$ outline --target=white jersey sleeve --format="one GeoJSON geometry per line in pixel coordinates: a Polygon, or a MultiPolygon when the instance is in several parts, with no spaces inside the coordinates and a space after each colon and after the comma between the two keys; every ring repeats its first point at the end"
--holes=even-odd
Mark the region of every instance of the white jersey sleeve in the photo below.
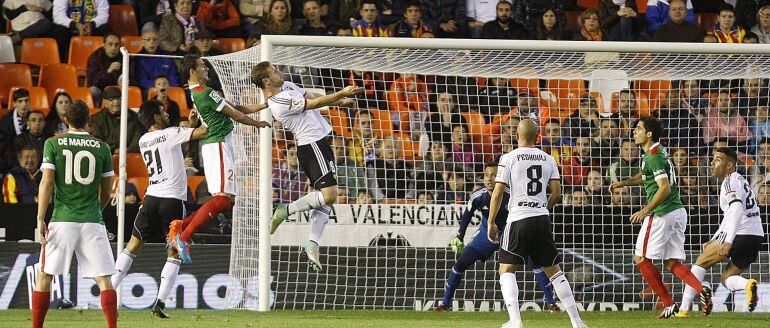
{"type": "Polygon", "coordinates": [[[295,90],[284,90],[273,96],[268,98],[268,105],[275,116],[283,116],[300,114],[306,110],[306,100],[304,95],[295,90]]]}
{"type": "Polygon", "coordinates": [[[193,132],[194,132],[194,128],[188,127],[175,127],[171,128],[165,129],[170,142],[171,142],[175,145],[180,145],[191,140],[193,132]]]}
{"type": "Polygon", "coordinates": [[[722,243],[732,243],[736,235],[753,235],[764,236],[763,228],[760,217],[760,211],[755,197],[748,181],[739,173],[733,172],[725,178],[721,185],[719,202],[721,210],[724,212],[724,217],[717,232],[712,240],[722,243]]]}
{"type": "Polygon", "coordinates": [[[292,132],[296,139],[298,145],[306,145],[317,141],[327,136],[332,130],[331,126],[317,110],[308,110],[307,106],[306,91],[295,84],[290,82],[284,82],[280,92],[268,98],[268,105],[274,118],[280,122],[284,128],[292,132]]]}
{"type": "Polygon", "coordinates": [[[510,188],[510,197],[507,207],[509,214],[507,222],[512,222],[535,216],[550,215],[547,206],[548,201],[547,188],[550,180],[560,178],[559,173],[553,157],[537,148],[522,147],[502,156],[500,161],[496,178],[497,182],[505,183],[510,188]]]}

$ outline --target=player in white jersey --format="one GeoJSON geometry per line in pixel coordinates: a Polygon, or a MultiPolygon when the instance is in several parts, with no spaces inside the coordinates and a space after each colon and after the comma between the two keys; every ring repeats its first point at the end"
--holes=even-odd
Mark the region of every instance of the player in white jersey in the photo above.
{"type": "Polygon", "coordinates": [[[506,226],[502,234],[499,259],[500,284],[510,320],[502,327],[522,327],[518,299],[518,288],[514,272],[530,258],[534,263],[543,267],[543,271],[550,277],[551,285],[568,313],[573,327],[586,327],[579,314],[570,285],[559,266],[561,258],[554,241],[549,214],[551,209],[560,201],[561,195],[560,177],[556,163],[552,156],[533,146],[538,133],[537,125],[530,120],[522,120],[517,127],[519,147],[501,157],[489,211],[488,237],[491,242],[498,243],[498,229],[494,221],[500,208],[506,187],[510,188],[510,196],[507,207],[509,213],[506,226]]]}
{"type": "MultiPolygon", "coordinates": [[[[199,140],[207,134],[206,126],[196,128],[170,127],[169,117],[158,100],[150,100],[142,104],[139,113],[139,120],[149,131],[139,139],[140,151],[147,167],[149,182],[143,203],[135,219],[131,238],[125,249],[119,255],[115,264],[117,272],[111,278],[113,286],[117,287],[128,272],[132,263],[145,243],[165,243],[169,225],[175,219],[185,217],[186,213],[184,203],[187,198],[187,181],[182,144],[191,140],[199,140]]],[[[167,249],[167,259],[161,274],[161,282],[157,298],[152,310],[153,315],[163,318],[168,318],[165,308],[165,301],[175,283],[181,262],[179,255],[174,247],[167,249]]],[[[197,113],[192,111],[189,118],[191,127],[197,125],[197,113]]]]}
{"type": "Polygon", "coordinates": [[[318,271],[323,270],[319,258],[319,243],[333,204],[337,197],[337,187],[335,162],[333,152],[326,138],[333,129],[316,109],[329,105],[346,106],[355,103],[347,98],[363,91],[361,87],[349,86],[340,91],[327,95],[311,95],[316,97],[311,99],[306,92],[292,83],[285,82],[280,71],[267,62],[261,62],[252,69],[252,82],[262,90],[274,118],[282,123],[283,127],[293,133],[297,144],[297,155],[300,166],[309,179],[314,190],[290,204],[280,204],[276,207],[271,224],[271,234],[290,215],[312,210],[310,236],[304,247],[304,252],[308,257],[311,266],[318,271]]]}
{"type": "MultiPolygon", "coordinates": [[[[732,291],[746,290],[748,302],[747,308],[750,312],[754,310],[758,304],[757,283],[756,279],[747,279],[740,276],[757,258],[760,249],[765,238],[759,208],[749,183],[743,176],[736,172],[738,158],[735,150],[725,147],[721,147],[714,150],[711,166],[712,170],[712,176],[722,181],[719,199],[720,208],[725,214],[719,228],[711,240],[703,245],[703,252],[697,259],[690,271],[702,282],[708,270],[728,257],[731,261],[721,275],[721,283],[732,291]]],[[[687,285],[684,292],[681,309],[675,317],[687,317],[696,291],[687,285]]]]}

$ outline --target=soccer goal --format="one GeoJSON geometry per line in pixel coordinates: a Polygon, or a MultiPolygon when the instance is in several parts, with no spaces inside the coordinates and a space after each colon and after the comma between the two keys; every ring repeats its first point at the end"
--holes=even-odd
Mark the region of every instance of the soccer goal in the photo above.
{"type": "MultiPolygon", "coordinates": [[[[340,193],[321,241],[322,272],[313,272],[300,254],[300,246],[307,240],[310,223],[306,214],[289,218],[271,237],[268,227],[274,201],[290,202],[305,194],[309,183],[297,165],[293,137],[279,125],[259,131],[239,124],[236,129],[238,193],[234,213],[227,301],[233,309],[403,309],[428,310],[442,302],[446,280],[456,258],[448,243],[458,231],[466,204],[485,183],[485,164],[516,147],[516,123],[532,118],[541,126],[538,145],[558,159],[563,185],[563,203],[551,213],[557,246],[563,251],[562,269],[568,276],[581,309],[594,311],[652,309],[658,302],[637,271],[631,259],[639,227],[627,219],[646,202],[642,187],[624,188],[609,194],[608,184],[638,172],[641,155],[631,136],[636,117],[659,116],[665,128],[661,141],[675,166],[677,187],[689,214],[685,263],[692,264],[706,241],[716,232],[722,217],[718,202],[719,182],[710,176],[710,148],[717,146],[735,147],[743,160],[738,171],[746,176],[766,218],[770,192],[770,152],[767,93],[770,74],[770,45],[750,45],[472,40],[263,36],[261,45],[235,53],[209,58],[220,78],[225,97],[237,105],[262,103],[261,92],[250,81],[251,67],[264,60],[277,65],[285,77],[310,93],[329,93],[351,84],[366,88],[351,108],[331,107],[320,110],[334,130],[331,138],[340,193]]],[[[489,260],[469,267],[452,299],[454,311],[502,311],[494,253],[489,260]]],[[[743,311],[746,293],[732,293],[720,284],[718,278],[724,266],[718,265],[706,276],[715,291],[716,311],[743,311]]],[[[543,295],[529,266],[517,272],[524,309],[541,310],[543,295]]],[[[761,281],[760,294],[770,296],[770,255],[767,243],[747,274],[761,281]]],[[[475,212],[463,237],[467,246],[473,240],[482,215],[475,212]]],[[[681,299],[682,284],[663,269],[666,284],[677,300],[681,299]]],[[[762,300],[757,311],[770,311],[770,303],[762,300]]],[[[269,110],[262,111],[261,118],[272,122],[269,110]]]]}

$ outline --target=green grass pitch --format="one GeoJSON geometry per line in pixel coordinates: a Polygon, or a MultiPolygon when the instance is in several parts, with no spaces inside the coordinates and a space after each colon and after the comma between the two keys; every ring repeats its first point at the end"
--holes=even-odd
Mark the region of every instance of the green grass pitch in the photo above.
{"type": "MultiPolygon", "coordinates": [[[[263,327],[268,328],[291,327],[331,327],[335,328],[354,327],[393,327],[406,328],[413,327],[422,328],[435,327],[439,328],[460,327],[498,327],[507,320],[507,314],[503,312],[461,312],[439,313],[408,311],[374,311],[368,310],[318,311],[282,310],[263,313],[248,311],[178,310],[170,310],[171,319],[163,320],[152,316],[148,310],[139,311],[123,310],[119,312],[118,327],[175,328],[212,327],[216,328],[235,327],[263,327]]],[[[629,327],[633,328],[656,327],[723,327],[727,328],[770,327],[770,314],[715,313],[708,317],[702,317],[698,314],[691,314],[691,318],[662,320],[654,318],[657,313],[642,311],[634,312],[585,312],[581,314],[590,328],[607,327],[629,327]]],[[[57,328],[72,327],[76,328],[105,327],[102,311],[96,310],[53,310],[48,312],[45,327],[57,328]]],[[[545,327],[549,328],[570,327],[569,319],[566,314],[553,314],[542,312],[523,312],[524,327],[530,328],[545,327]]],[[[29,310],[0,311],[0,327],[31,327],[29,310]]]]}

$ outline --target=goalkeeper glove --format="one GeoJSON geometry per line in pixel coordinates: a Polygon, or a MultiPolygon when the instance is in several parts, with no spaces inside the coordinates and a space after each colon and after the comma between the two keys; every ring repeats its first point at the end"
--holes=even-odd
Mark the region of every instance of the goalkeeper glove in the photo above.
{"type": "Polygon", "coordinates": [[[451,250],[457,255],[461,254],[463,251],[465,246],[463,242],[459,237],[460,236],[456,236],[451,239],[450,244],[451,250]]]}

